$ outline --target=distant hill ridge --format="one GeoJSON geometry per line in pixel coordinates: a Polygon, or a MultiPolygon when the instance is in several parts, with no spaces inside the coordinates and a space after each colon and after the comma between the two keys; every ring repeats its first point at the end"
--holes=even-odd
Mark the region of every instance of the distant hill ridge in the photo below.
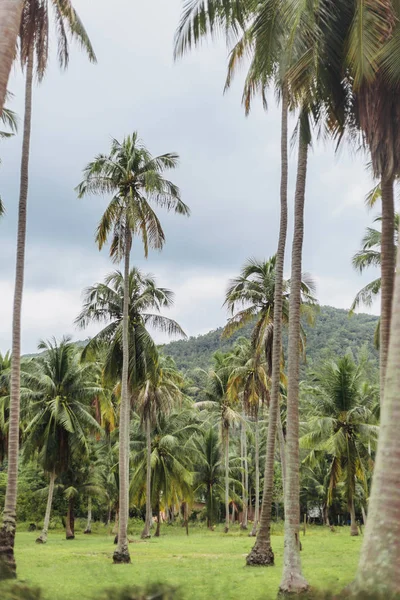
{"type": "MultiPolygon", "coordinates": [[[[308,367],[327,356],[339,356],[345,354],[350,348],[355,355],[366,344],[372,357],[378,360],[378,353],[374,346],[374,334],[378,320],[376,315],[360,314],[349,317],[348,311],[328,306],[322,306],[316,317],[314,327],[304,324],[307,337],[307,344],[306,353],[308,367]]],[[[212,363],[212,354],[218,350],[226,351],[230,350],[239,336],[250,337],[252,326],[251,323],[237,332],[230,339],[221,339],[222,327],[203,335],[191,337],[187,340],[182,340],[171,342],[162,346],[163,352],[173,357],[178,367],[182,370],[186,371],[196,368],[208,369],[212,363]]],[[[286,347],[286,338],[283,343],[286,347]]]]}

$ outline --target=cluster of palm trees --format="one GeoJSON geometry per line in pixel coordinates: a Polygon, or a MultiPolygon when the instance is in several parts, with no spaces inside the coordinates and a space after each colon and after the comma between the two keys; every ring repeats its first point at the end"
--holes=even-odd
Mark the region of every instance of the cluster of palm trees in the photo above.
{"type": "MultiPolygon", "coordinates": [[[[314,305],[311,286],[301,278],[307,169],[310,145],[316,129],[340,144],[345,140],[362,144],[369,154],[374,177],[379,180],[382,207],[379,263],[381,267],[380,376],[381,428],[369,505],[368,521],[356,582],[358,590],[400,591],[400,560],[397,477],[400,472],[400,456],[396,443],[400,412],[397,396],[400,385],[400,279],[396,280],[394,184],[399,172],[400,141],[398,116],[400,8],[390,0],[348,2],[323,0],[311,3],[283,0],[186,0],[176,37],[176,56],[182,55],[214,32],[223,31],[231,47],[226,85],[227,89],[241,61],[250,58],[242,100],[248,113],[255,95],[260,93],[265,101],[269,88],[275,88],[282,106],[280,226],[274,269],[274,285],[258,294],[254,289],[268,278],[268,266],[249,263],[227,291],[227,306],[232,312],[226,335],[252,317],[257,319],[250,347],[237,349],[234,357],[217,357],[203,409],[218,409],[225,468],[225,512],[229,507],[229,456],[231,427],[249,415],[257,421],[260,405],[269,405],[262,509],[257,539],[247,564],[271,564],[275,561],[269,538],[277,437],[279,441],[285,501],[285,540],[281,592],[299,592],[309,589],[301,570],[299,532],[300,502],[300,351],[303,344],[301,313],[314,305]],[[288,113],[296,115],[298,151],[290,282],[283,281],[288,218],[288,113]],[[282,350],[282,327],[288,323],[287,379],[282,350]],[[282,385],[287,389],[284,427],[281,413],[282,385]]],[[[124,263],[123,273],[114,274],[104,284],[90,289],[79,322],[111,320],[85,351],[84,359],[98,363],[98,352],[103,354],[99,390],[116,383],[112,393],[119,397],[118,444],[119,530],[114,562],[130,562],[127,531],[129,509],[131,408],[135,404],[146,435],[146,496],[156,501],[186,495],[190,465],[181,463],[182,481],[166,492],[164,472],[174,461],[181,439],[160,441],[154,462],[161,470],[153,482],[149,475],[151,430],[173,421],[173,402],[183,394],[180,379],[160,358],[145,325],[161,326],[172,332],[180,331],[176,323],[163,321],[157,311],[171,300],[165,290],[151,300],[140,297],[144,279],[134,270],[131,278],[130,260],[133,238],[141,238],[145,256],[150,248],[161,249],[166,239],[154,207],[161,207],[185,215],[189,213],[176,186],[164,177],[164,171],[178,166],[176,153],[153,158],[134,132],[121,142],[114,140],[109,153],[98,155],[86,168],[77,194],[106,194],[112,197],[95,236],[100,250],[109,240],[111,260],[124,263]],[[144,313],[149,308],[156,308],[156,314],[144,313]]],[[[91,61],[95,61],[94,50],[70,0],[3,0],[0,4],[0,110],[2,114],[18,35],[18,51],[26,76],[25,110],[18,229],[8,427],[8,481],[0,540],[0,553],[15,573],[14,547],[20,430],[20,400],[25,392],[20,362],[21,314],[24,273],[33,74],[43,77],[47,62],[50,5],[56,20],[60,66],[68,65],[68,32],[82,45],[91,61]]],[[[374,413],[359,386],[358,366],[347,357],[315,378],[320,394],[312,423],[321,427],[304,438],[305,448],[314,434],[311,463],[319,452],[328,466],[328,499],[346,472],[345,488],[354,528],[354,500],[358,484],[366,483],[365,463],[373,460],[373,443],[363,444],[364,433],[375,439],[374,413]],[[339,456],[345,445],[354,460],[348,455],[339,456]],[[348,401],[350,391],[357,400],[348,401]]],[[[39,385],[40,373],[32,373],[32,387],[50,403],[37,422],[38,431],[48,422],[73,429],[74,421],[61,402],[64,396],[39,385]]],[[[54,450],[53,482],[68,447],[72,457],[83,439],[77,430],[76,442],[54,450]]],[[[203,443],[213,455],[212,434],[203,443]]],[[[244,468],[246,435],[240,435],[244,468]]],[[[145,535],[148,535],[150,503],[148,499],[145,535]]],[[[141,491],[137,480],[133,479],[133,493],[141,491]]],[[[366,240],[364,251],[371,251],[371,240],[366,240]]],[[[104,408],[98,398],[96,406],[100,415],[104,408]]],[[[68,350],[64,360],[75,361],[68,350]]],[[[33,426],[31,440],[34,447],[36,439],[33,426]]],[[[46,354],[60,347],[47,346],[46,354]]],[[[38,445],[38,455],[48,454],[38,445]]],[[[84,410],[78,398],[76,406],[84,410]]]]}

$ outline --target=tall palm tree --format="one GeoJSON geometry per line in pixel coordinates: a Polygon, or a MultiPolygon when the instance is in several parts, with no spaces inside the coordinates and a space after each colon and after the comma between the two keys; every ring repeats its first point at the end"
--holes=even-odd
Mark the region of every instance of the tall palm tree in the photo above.
{"type": "Polygon", "coordinates": [[[24,0],[4,0],[0,6],[0,114],[2,113],[7,93],[7,89],[8,79],[15,56],[15,50],[21,21],[21,17],[24,4],[24,0]]]}
{"type": "Polygon", "coordinates": [[[130,563],[127,535],[128,516],[129,468],[129,417],[130,413],[129,390],[129,288],[130,256],[134,236],[141,237],[146,258],[149,247],[161,250],[166,237],[152,205],[162,207],[180,214],[189,215],[189,209],[182,201],[177,186],[162,176],[165,170],[176,168],[178,161],[178,155],[172,153],[153,157],[135,133],[126,137],[121,143],[114,138],[109,155],[99,155],[84,169],[84,179],[77,188],[79,197],[89,194],[114,194],[97,228],[96,242],[101,250],[111,234],[110,257],[117,262],[124,260],[124,275],[122,333],[122,362],[120,422],[120,456],[119,460],[120,476],[120,512],[118,545],[113,557],[114,563],[130,563]]]}
{"type": "MultiPolygon", "coordinates": [[[[390,341],[384,397],[381,410],[379,439],[369,505],[368,519],[365,531],[359,564],[356,576],[355,587],[362,592],[395,595],[400,592],[400,575],[398,567],[400,560],[400,548],[398,541],[400,534],[400,523],[398,516],[400,509],[400,500],[398,492],[398,483],[400,475],[400,456],[398,442],[398,434],[400,423],[400,405],[398,399],[398,391],[400,387],[400,276],[396,273],[393,303],[392,330],[390,341]]],[[[400,264],[400,246],[398,246],[397,257],[397,264],[400,264]]]]}
{"type": "Polygon", "coordinates": [[[219,351],[213,354],[214,364],[214,368],[208,373],[208,387],[206,392],[209,399],[205,401],[197,402],[195,406],[201,409],[205,408],[213,414],[218,423],[222,448],[224,456],[225,482],[225,533],[229,532],[229,506],[230,502],[229,485],[230,480],[229,455],[230,431],[236,425],[241,423],[243,419],[240,414],[236,409],[238,403],[236,398],[232,397],[228,393],[229,378],[231,370],[229,363],[229,355],[219,351]]]}
{"type": "Polygon", "coordinates": [[[177,369],[173,359],[161,355],[156,369],[149,372],[145,382],[143,384],[138,397],[138,409],[141,419],[141,424],[145,431],[146,435],[147,456],[146,475],[146,515],[145,526],[141,536],[144,539],[150,537],[150,529],[152,522],[151,489],[151,438],[152,430],[156,425],[161,415],[167,416],[176,405],[183,400],[182,388],[184,381],[182,376],[177,369]]]}
{"type": "Polygon", "coordinates": [[[80,458],[89,452],[88,432],[101,430],[91,411],[92,399],[103,392],[99,384],[99,370],[93,363],[81,363],[80,353],[69,338],[63,338],[60,343],[56,341],[40,342],[38,349],[44,351],[43,355],[33,360],[27,367],[28,373],[24,376],[29,382],[30,394],[26,394],[29,401],[28,412],[30,419],[25,430],[25,440],[23,448],[23,458],[29,460],[36,455],[45,472],[49,474],[50,479],[47,506],[42,533],[36,541],[46,544],[55,482],[57,477],[68,471],[72,459],[80,458]]]}
{"type": "MultiPolygon", "coordinates": [[[[23,134],[17,242],[16,263],[12,332],[12,351],[10,421],[8,477],[2,528],[0,532],[1,545],[0,556],[4,556],[9,568],[9,576],[14,577],[16,570],[14,554],[15,518],[17,495],[17,480],[19,441],[18,437],[20,406],[20,366],[21,344],[21,315],[24,278],[29,165],[32,105],[32,90],[36,56],[36,71],[39,81],[43,78],[48,60],[48,49],[49,29],[48,8],[49,0],[25,0],[20,23],[20,44],[21,62],[26,72],[24,129],[23,134]]],[[[68,42],[66,27],[70,30],[71,35],[76,38],[86,51],[90,60],[95,61],[95,56],[86,32],[69,0],[61,2],[52,0],[59,47],[58,55],[61,66],[66,67],[68,63],[68,42]]],[[[21,3],[15,2],[16,7],[21,3]]],[[[1,107],[3,103],[0,95],[1,107]]],[[[3,80],[0,84],[2,90],[3,80]]],[[[15,25],[14,20],[10,25],[15,25]]],[[[12,34],[12,29],[7,38],[12,34]]]]}
{"type": "Polygon", "coordinates": [[[363,384],[363,365],[355,363],[351,355],[346,355],[337,361],[328,361],[314,376],[308,396],[308,403],[306,432],[301,439],[301,447],[310,450],[310,455],[304,460],[312,466],[320,458],[325,461],[327,455],[329,461],[327,507],[332,502],[332,492],[343,479],[346,498],[351,520],[351,536],[358,536],[358,531],[355,515],[355,497],[357,480],[366,487],[366,472],[372,468],[372,461],[378,433],[374,412],[375,396],[365,392],[363,384]]]}
{"type": "Polygon", "coordinates": [[[196,461],[194,473],[194,495],[200,494],[200,498],[205,498],[206,503],[207,527],[211,528],[214,524],[217,518],[219,504],[224,495],[223,470],[221,451],[221,446],[217,431],[212,427],[203,431],[194,440],[196,451],[196,461]]]}

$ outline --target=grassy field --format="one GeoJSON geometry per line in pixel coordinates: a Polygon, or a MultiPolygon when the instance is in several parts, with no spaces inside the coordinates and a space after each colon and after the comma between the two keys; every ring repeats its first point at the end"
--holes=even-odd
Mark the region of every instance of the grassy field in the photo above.
{"type": "MultiPolygon", "coordinates": [[[[89,536],[78,533],[75,540],[65,541],[62,532],[51,533],[47,545],[34,544],[36,533],[18,532],[16,543],[16,553],[19,581],[42,588],[45,600],[83,600],[99,598],[99,592],[113,586],[140,585],[152,582],[168,583],[180,587],[186,600],[207,600],[211,598],[256,600],[275,597],[280,580],[282,564],[283,537],[280,533],[273,536],[273,547],[276,553],[276,566],[271,568],[253,568],[245,566],[245,557],[255,540],[236,529],[226,535],[220,529],[213,532],[194,527],[187,538],[182,528],[164,526],[161,537],[139,542],[137,535],[130,547],[132,564],[113,566],[111,559],[114,548],[111,537],[106,532],[93,534],[89,536]]],[[[361,539],[350,537],[348,528],[339,528],[334,533],[319,527],[308,529],[306,536],[301,538],[303,546],[302,558],[305,575],[314,589],[338,591],[350,582],[356,569],[361,539]]]]}

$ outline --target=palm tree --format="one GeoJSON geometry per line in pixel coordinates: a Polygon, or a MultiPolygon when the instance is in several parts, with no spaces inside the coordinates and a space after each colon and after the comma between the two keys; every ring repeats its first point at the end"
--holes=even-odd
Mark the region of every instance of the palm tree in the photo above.
{"type": "Polygon", "coordinates": [[[0,38],[1,42],[0,47],[0,114],[2,113],[7,93],[7,86],[12,64],[15,57],[15,50],[21,21],[21,17],[24,4],[24,0],[4,0],[0,6],[0,38]]]}
{"type": "MultiPolygon", "coordinates": [[[[381,254],[382,232],[377,229],[368,227],[362,241],[362,249],[353,256],[352,263],[354,268],[361,273],[367,268],[371,266],[377,267],[381,267],[381,254]]],[[[370,308],[374,299],[380,294],[381,288],[381,278],[379,277],[360,290],[356,296],[350,309],[352,313],[362,304],[370,308]]],[[[398,244],[398,232],[400,221],[400,215],[396,212],[394,224],[395,225],[394,240],[396,248],[398,244]]],[[[383,217],[379,216],[373,222],[381,222],[383,217]]]]}
{"type": "Polygon", "coordinates": [[[372,460],[378,432],[374,415],[375,396],[370,394],[370,389],[364,388],[362,379],[364,366],[361,362],[358,366],[349,354],[336,361],[328,361],[314,377],[312,385],[309,391],[306,432],[301,439],[302,448],[310,450],[310,455],[305,459],[312,467],[319,458],[325,461],[326,454],[329,461],[327,507],[331,503],[333,491],[340,481],[344,481],[345,494],[351,519],[351,536],[358,536],[358,531],[355,515],[355,497],[357,480],[366,487],[366,473],[372,466],[372,460]]]}
{"type": "MultiPolygon", "coordinates": [[[[189,501],[192,496],[192,452],[191,437],[197,430],[197,426],[193,422],[194,412],[191,408],[184,410],[176,410],[168,415],[161,413],[154,428],[154,433],[151,445],[151,501],[157,515],[157,524],[156,537],[160,536],[161,514],[161,508],[162,504],[167,507],[189,501]]],[[[142,444],[135,444],[136,448],[133,460],[135,467],[130,489],[131,498],[140,500],[147,486],[147,441],[142,444]]]]}
{"type": "Polygon", "coordinates": [[[30,404],[28,408],[30,419],[25,431],[25,442],[23,448],[23,456],[26,461],[36,455],[45,472],[49,473],[50,479],[47,507],[44,522],[43,531],[36,541],[46,544],[55,482],[57,477],[66,473],[71,466],[70,461],[80,459],[89,452],[88,432],[101,430],[90,409],[94,398],[103,392],[99,384],[99,374],[95,364],[80,362],[80,353],[69,338],[63,338],[59,344],[56,340],[40,342],[38,349],[46,352],[41,356],[33,360],[27,367],[28,373],[24,376],[29,382],[30,394],[27,394],[30,404]]]}
{"type": "Polygon", "coordinates": [[[146,515],[145,526],[141,536],[144,539],[149,538],[152,521],[151,490],[151,436],[152,430],[157,423],[161,415],[167,416],[176,404],[182,401],[182,388],[184,380],[182,376],[177,369],[172,358],[159,356],[159,363],[155,371],[150,371],[146,380],[143,385],[138,398],[138,409],[141,419],[141,424],[146,433],[147,458],[146,473],[146,515]]]}
{"type": "Polygon", "coordinates": [[[129,418],[130,414],[129,389],[129,287],[130,257],[132,240],[135,235],[142,238],[145,256],[147,257],[149,247],[161,250],[164,244],[165,236],[152,204],[180,214],[189,215],[189,208],[182,202],[178,187],[163,177],[164,170],[176,168],[179,157],[175,154],[165,154],[154,158],[140,141],[136,131],[121,143],[114,139],[112,143],[110,155],[99,155],[85,168],[83,180],[77,189],[80,197],[89,194],[114,194],[104,214],[97,229],[96,241],[100,250],[112,234],[110,257],[117,262],[124,260],[124,275],[122,331],[122,363],[120,421],[120,456],[119,460],[120,476],[120,512],[118,546],[113,557],[114,563],[130,563],[127,535],[129,478],[129,418]]]}
{"type": "Polygon", "coordinates": [[[207,527],[212,528],[217,518],[219,504],[224,495],[223,470],[221,459],[221,446],[217,431],[211,427],[203,431],[194,440],[196,451],[196,461],[194,475],[194,493],[200,495],[200,498],[205,498],[206,503],[207,527]]]}
{"type": "Polygon", "coordinates": [[[229,506],[230,502],[229,485],[230,480],[229,473],[229,454],[230,432],[231,428],[243,421],[241,415],[236,411],[237,399],[229,396],[228,392],[229,378],[231,370],[229,363],[229,354],[224,354],[219,351],[213,354],[214,364],[214,368],[208,373],[208,388],[206,391],[209,400],[197,402],[196,407],[210,411],[217,421],[219,426],[221,443],[224,455],[225,483],[225,533],[229,532],[229,506]]]}
{"type": "MultiPolygon", "coordinates": [[[[13,549],[14,545],[19,441],[20,385],[21,321],[22,298],[24,279],[28,184],[32,103],[32,95],[35,55],[36,53],[36,70],[39,81],[43,78],[48,60],[48,41],[49,37],[48,0],[26,0],[23,6],[22,17],[20,21],[20,40],[21,62],[26,71],[24,130],[23,135],[17,242],[15,283],[13,311],[10,415],[9,458],[8,477],[2,528],[0,533],[1,543],[0,555],[4,555],[6,563],[10,566],[9,575],[14,578],[16,569],[13,549]]],[[[87,52],[90,60],[95,61],[95,56],[86,32],[69,0],[61,2],[52,1],[59,45],[59,59],[61,67],[66,67],[68,63],[68,40],[65,27],[69,28],[71,35],[77,39],[87,52]]],[[[12,28],[6,37],[7,41],[13,30],[17,13],[9,14],[15,18],[9,23],[12,28]]],[[[0,82],[1,95],[5,80],[0,82]]],[[[1,107],[3,107],[3,99],[0,94],[1,107]]],[[[19,6],[21,2],[15,2],[15,7],[19,6]]],[[[5,4],[10,11],[9,1],[5,4]]]]}
{"type": "MultiPolygon", "coordinates": [[[[396,273],[393,304],[392,331],[390,341],[384,397],[381,409],[380,429],[378,446],[369,505],[368,517],[355,584],[356,588],[365,593],[383,593],[389,596],[397,594],[400,589],[400,575],[398,567],[400,560],[400,548],[398,541],[400,534],[398,483],[400,475],[400,454],[398,448],[398,434],[400,423],[400,406],[398,400],[398,392],[400,385],[400,276],[396,273]]],[[[400,264],[400,246],[398,246],[397,264],[400,264]]]]}
{"type": "MultiPolygon", "coordinates": [[[[251,417],[255,420],[255,462],[256,494],[255,511],[252,531],[250,535],[254,536],[256,535],[259,518],[260,481],[259,466],[259,417],[261,406],[269,399],[269,384],[265,362],[261,361],[252,343],[245,338],[239,338],[236,343],[232,353],[228,358],[227,362],[231,370],[228,383],[228,394],[232,400],[238,403],[241,399],[244,413],[251,417]]],[[[244,430],[244,423],[242,423],[242,430],[244,430]]],[[[242,437],[246,434],[242,431],[242,437]]],[[[247,472],[245,467],[245,476],[247,472]]]]}

